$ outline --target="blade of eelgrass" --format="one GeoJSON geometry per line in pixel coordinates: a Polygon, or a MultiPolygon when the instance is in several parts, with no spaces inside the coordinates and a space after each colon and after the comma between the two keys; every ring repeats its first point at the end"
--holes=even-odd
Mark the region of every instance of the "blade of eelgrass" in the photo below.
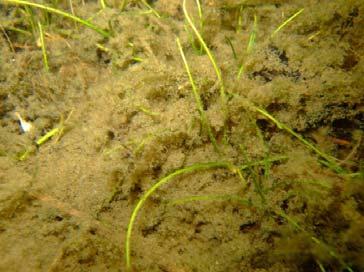
{"type": "Polygon", "coordinates": [[[21,29],[16,27],[10,26],[6,26],[5,29],[19,33],[27,36],[31,36],[32,34],[32,33],[26,30],[21,29]]]}
{"type": "Polygon", "coordinates": [[[266,111],[258,107],[254,106],[253,107],[254,109],[266,117],[275,124],[278,128],[286,131],[303,143],[308,148],[326,161],[326,165],[333,170],[339,173],[343,173],[346,171],[338,165],[335,161],[335,158],[332,157],[326,154],[320,150],[301,136],[301,135],[295,132],[290,128],[276,119],[270,114],[266,111]]]}
{"type": "Polygon", "coordinates": [[[316,262],[319,267],[321,272],[326,272],[326,271],[322,263],[318,260],[316,260],[316,262]]]}
{"type": "Polygon", "coordinates": [[[203,29],[203,17],[201,4],[199,0],[195,0],[196,2],[197,7],[198,9],[198,13],[200,21],[200,28],[203,29]]]}
{"type": "Polygon", "coordinates": [[[6,31],[0,22],[0,28],[5,38],[9,45],[10,50],[14,53],[16,53],[15,49],[6,31]]]}
{"type": "Polygon", "coordinates": [[[228,44],[230,47],[231,48],[234,60],[237,60],[237,55],[234,47],[230,38],[226,36],[225,35],[225,39],[228,44]]]}
{"type": "Polygon", "coordinates": [[[340,256],[328,245],[323,241],[322,241],[309,233],[292,218],[289,216],[284,212],[280,210],[276,210],[275,213],[285,219],[293,226],[298,230],[302,232],[307,233],[312,241],[323,248],[326,251],[333,257],[340,262],[340,263],[344,268],[350,272],[354,272],[348,264],[343,260],[341,256],[340,256]]]}
{"type": "MultiPolygon", "coordinates": [[[[249,41],[247,46],[246,51],[247,54],[251,53],[252,50],[255,44],[257,29],[257,17],[255,13],[254,17],[254,21],[253,28],[251,32],[249,37],[249,41]]],[[[242,74],[243,74],[244,70],[244,63],[242,63],[240,67],[237,75],[237,79],[240,79],[242,74]]]]}
{"type": "Polygon", "coordinates": [[[246,51],[249,54],[251,52],[255,44],[257,28],[257,16],[255,13],[254,18],[253,28],[250,35],[249,40],[246,51]]]}
{"type": "Polygon", "coordinates": [[[36,21],[34,17],[34,14],[32,10],[32,9],[27,6],[25,6],[24,9],[20,9],[21,11],[19,12],[23,13],[28,22],[31,29],[31,31],[34,41],[36,41],[37,37],[36,32],[37,34],[36,21]]]}
{"type": "Polygon", "coordinates": [[[192,173],[190,172],[205,170],[215,168],[229,168],[230,164],[226,162],[211,162],[207,163],[196,164],[177,170],[166,176],[161,179],[156,183],[145,193],[142,196],[134,208],[128,224],[125,245],[125,252],[126,270],[131,272],[131,247],[130,245],[133,226],[137,215],[139,211],[142,207],[145,202],[158,188],[172,180],[175,177],[185,174],[192,173]]]}
{"type": "Polygon", "coordinates": [[[290,22],[300,14],[304,11],[304,8],[302,8],[286,20],[276,29],[275,30],[271,35],[271,37],[273,37],[283,28],[290,22]]]}
{"type": "Polygon", "coordinates": [[[143,0],[140,1],[151,11],[149,12],[153,13],[157,18],[161,18],[160,14],[149,4],[148,3],[147,1],[143,0]]]}
{"type": "Polygon", "coordinates": [[[105,37],[109,37],[110,33],[106,31],[105,31],[88,21],[68,13],[48,6],[23,0],[3,0],[4,3],[16,4],[38,8],[52,13],[57,14],[66,18],[70,19],[86,26],[100,34],[105,37]]]}
{"type": "Polygon", "coordinates": [[[183,8],[184,14],[188,23],[202,46],[204,50],[208,56],[212,64],[219,82],[218,82],[220,86],[220,93],[221,105],[223,113],[224,127],[224,140],[226,137],[226,123],[225,125],[227,118],[227,102],[225,88],[223,80],[221,71],[216,62],[215,58],[206,44],[204,40],[194,24],[187,10],[186,5],[186,0],[183,0],[183,8]]]}
{"type": "Polygon", "coordinates": [[[101,9],[105,9],[106,7],[106,5],[105,0],[100,0],[100,3],[101,9]]]}
{"type": "MultiPolygon", "coordinates": [[[[250,200],[246,200],[241,197],[237,195],[202,195],[200,196],[193,196],[177,199],[170,201],[169,205],[182,205],[189,202],[198,201],[235,201],[243,205],[248,207],[252,207],[262,209],[262,206],[256,205],[250,200]]],[[[326,251],[333,257],[338,260],[345,269],[350,272],[354,272],[348,264],[328,245],[324,242],[309,233],[292,218],[284,212],[280,210],[275,210],[277,211],[272,210],[272,217],[275,214],[287,220],[287,222],[291,224],[294,228],[300,231],[309,235],[312,241],[320,246],[326,251]]],[[[325,271],[325,270],[320,262],[318,262],[319,268],[320,266],[321,271],[325,271]]]]}
{"type": "MultiPolygon", "coordinates": [[[[265,163],[264,159],[263,161],[259,161],[253,162],[248,165],[235,166],[230,163],[226,162],[211,162],[194,164],[190,166],[183,168],[179,169],[164,177],[159,180],[149,189],[144,193],[137,203],[133,210],[128,224],[127,229],[125,244],[125,252],[126,270],[131,272],[131,236],[133,227],[138,213],[148,198],[160,187],[165,184],[166,184],[174,178],[181,175],[191,173],[195,171],[201,171],[209,169],[218,168],[225,168],[239,175],[241,174],[240,171],[252,166],[256,165],[260,165],[265,163]]],[[[273,158],[269,160],[272,162],[286,159],[288,158],[284,156],[273,158]]]]}
{"type": "MultiPolygon", "coordinates": [[[[262,207],[253,204],[250,200],[246,200],[241,197],[237,195],[203,195],[199,196],[192,196],[183,198],[175,199],[169,201],[168,205],[183,205],[189,202],[198,201],[235,201],[243,205],[248,207],[252,207],[261,209],[262,207]]],[[[351,268],[335,251],[322,241],[315,237],[310,234],[310,239],[315,243],[325,249],[329,254],[340,262],[343,267],[350,272],[354,272],[351,268]]],[[[281,211],[276,211],[275,213],[285,219],[295,228],[300,231],[308,234],[306,230],[302,227],[294,220],[285,213],[281,211]]],[[[316,260],[317,263],[321,271],[324,272],[326,271],[320,261],[316,260]]]]}
{"type": "Polygon", "coordinates": [[[38,25],[39,33],[40,43],[42,51],[44,67],[46,72],[50,71],[49,70],[48,59],[46,49],[45,43],[43,30],[42,25],[40,22],[41,21],[38,21],[38,25]]]}
{"type": "Polygon", "coordinates": [[[122,11],[124,11],[125,8],[128,3],[128,0],[122,0],[120,4],[119,5],[119,9],[122,11]]]}
{"type": "Polygon", "coordinates": [[[221,72],[214,57],[209,49],[206,44],[204,40],[194,24],[187,10],[186,5],[186,0],[184,0],[183,3],[183,8],[184,14],[191,28],[202,45],[206,53],[211,61],[219,81],[219,83],[221,87],[221,95],[225,100],[225,91],[221,72]]]}
{"type": "Polygon", "coordinates": [[[182,47],[179,38],[177,38],[176,41],[183,61],[189,78],[190,83],[191,83],[194,96],[197,107],[198,110],[200,115],[202,124],[205,128],[207,131],[211,142],[214,147],[215,151],[219,154],[221,154],[220,150],[217,144],[217,142],[213,134],[207,118],[205,114],[200,96],[197,88],[193,78],[187,61],[182,47]]]}
{"type": "Polygon", "coordinates": [[[241,31],[243,26],[243,22],[242,13],[244,9],[244,5],[242,3],[240,6],[238,19],[237,20],[236,33],[240,33],[241,31]]]}

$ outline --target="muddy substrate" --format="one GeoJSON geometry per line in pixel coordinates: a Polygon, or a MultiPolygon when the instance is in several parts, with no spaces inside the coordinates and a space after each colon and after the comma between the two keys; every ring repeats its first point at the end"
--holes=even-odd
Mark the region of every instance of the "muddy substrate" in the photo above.
{"type": "MultiPolygon", "coordinates": [[[[108,2],[108,7],[101,11],[98,3],[74,1],[73,8],[76,14],[112,31],[113,37],[104,38],[94,31],[57,16],[34,10],[34,16],[43,22],[50,72],[44,72],[41,49],[32,36],[29,14],[11,6],[0,4],[1,32],[0,51],[0,271],[125,271],[124,250],[125,234],[131,213],[138,200],[158,179],[175,170],[196,163],[225,160],[237,166],[264,160],[262,164],[249,167],[243,171],[243,183],[237,172],[226,169],[213,169],[180,176],[161,188],[148,200],[138,216],[132,236],[132,261],[135,271],[191,272],[196,271],[281,271],[343,271],[349,267],[354,271],[364,271],[364,191],[363,174],[364,12],[363,0],[229,1],[202,1],[203,21],[201,26],[195,1],[188,1],[188,9],[221,68],[228,97],[228,115],[225,121],[215,73],[207,56],[186,26],[181,1],[159,0],[150,4],[160,13],[161,19],[134,1],[121,12],[117,3],[108,2]],[[261,107],[327,154],[338,158],[337,163],[346,171],[338,173],[323,164],[316,154],[287,132],[278,128],[268,119],[252,110],[251,104],[261,107]],[[222,154],[216,152],[201,122],[188,78],[175,39],[179,36],[203,102],[204,109],[222,154]],[[56,136],[38,147],[34,141],[57,126],[64,129],[61,137],[56,136]],[[32,132],[22,133],[15,112],[33,124],[32,132]],[[302,7],[304,11],[272,37],[273,30],[302,7]],[[248,205],[226,198],[222,201],[215,196],[236,195],[252,204],[248,205]],[[246,49],[253,30],[256,36],[252,48],[246,49]],[[192,196],[212,196],[210,200],[193,200],[192,196]],[[300,226],[279,215],[279,210],[300,226]],[[244,67],[242,75],[238,78],[240,66],[244,67]],[[268,159],[283,158],[273,163],[268,159]],[[254,29],[254,15],[258,21],[254,29]]],[[[57,8],[71,11],[67,1],[57,8]]]]}

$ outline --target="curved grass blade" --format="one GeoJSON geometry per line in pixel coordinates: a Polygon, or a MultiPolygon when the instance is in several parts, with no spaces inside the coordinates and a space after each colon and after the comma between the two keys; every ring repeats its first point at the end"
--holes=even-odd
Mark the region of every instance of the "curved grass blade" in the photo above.
{"type": "Polygon", "coordinates": [[[224,162],[210,162],[208,163],[204,163],[196,164],[177,170],[166,176],[161,179],[150,188],[147,192],[143,194],[133,210],[127,229],[126,239],[125,244],[125,255],[126,267],[127,271],[131,271],[131,246],[130,246],[132,230],[138,213],[148,198],[160,187],[165,184],[166,184],[174,178],[181,175],[190,173],[196,171],[200,171],[215,168],[229,168],[231,167],[230,163],[224,162]]]}
{"type": "Polygon", "coordinates": [[[40,4],[22,0],[3,0],[4,3],[15,4],[33,7],[41,9],[47,11],[51,13],[57,14],[64,17],[84,25],[89,28],[97,32],[106,38],[111,36],[112,35],[108,32],[103,30],[97,26],[86,20],[73,15],[63,11],[47,6],[40,4]]]}
{"type": "Polygon", "coordinates": [[[140,1],[151,11],[149,12],[153,13],[157,18],[161,18],[160,14],[149,4],[148,3],[147,1],[143,0],[140,1]]]}
{"type": "MultiPolygon", "coordinates": [[[[190,166],[183,168],[179,169],[164,177],[159,180],[149,189],[144,193],[137,203],[133,210],[128,224],[127,229],[125,244],[125,252],[126,270],[131,272],[131,236],[133,227],[137,216],[139,212],[143,205],[154,192],[161,186],[166,184],[176,177],[184,174],[188,174],[196,171],[200,171],[217,168],[225,168],[240,176],[241,176],[241,171],[253,165],[261,165],[265,163],[265,160],[254,162],[248,165],[244,165],[236,166],[228,162],[211,162],[194,164],[190,166]]],[[[286,157],[278,157],[270,160],[271,162],[278,161],[286,159],[286,157]]]]}

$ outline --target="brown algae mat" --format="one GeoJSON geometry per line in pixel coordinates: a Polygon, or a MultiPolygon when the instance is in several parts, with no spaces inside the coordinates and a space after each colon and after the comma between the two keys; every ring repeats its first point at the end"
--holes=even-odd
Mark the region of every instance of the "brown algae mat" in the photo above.
{"type": "Polygon", "coordinates": [[[294,0],[290,1],[232,0],[34,1],[0,0],[0,271],[160,271],[164,272],[231,271],[279,272],[298,271],[364,271],[364,102],[364,0],[294,0]]]}

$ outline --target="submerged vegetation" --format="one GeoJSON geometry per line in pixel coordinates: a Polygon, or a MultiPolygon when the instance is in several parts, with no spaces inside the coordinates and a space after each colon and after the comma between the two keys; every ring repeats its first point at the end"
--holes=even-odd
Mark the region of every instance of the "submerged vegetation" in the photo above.
{"type": "MultiPolygon", "coordinates": [[[[31,262],[31,271],[80,271],[86,269],[103,271],[244,271],[363,271],[364,238],[363,129],[363,74],[364,47],[360,40],[364,18],[364,3],[360,1],[299,1],[265,4],[260,1],[176,1],[55,1],[33,2],[21,0],[2,0],[0,4],[2,43],[0,99],[5,106],[2,110],[0,157],[5,189],[0,198],[0,242],[8,249],[10,244],[19,242],[0,265],[0,269],[8,269],[27,250],[39,252],[25,261],[31,262]],[[19,131],[17,122],[28,124],[32,129],[19,131]],[[56,241],[60,246],[47,255],[45,251],[56,241]],[[24,229],[17,230],[17,222],[24,222],[24,229]],[[27,235],[29,229],[37,235],[27,235]]],[[[24,269],[25,264],[18,264],[17,270],[24,269]]]]}

